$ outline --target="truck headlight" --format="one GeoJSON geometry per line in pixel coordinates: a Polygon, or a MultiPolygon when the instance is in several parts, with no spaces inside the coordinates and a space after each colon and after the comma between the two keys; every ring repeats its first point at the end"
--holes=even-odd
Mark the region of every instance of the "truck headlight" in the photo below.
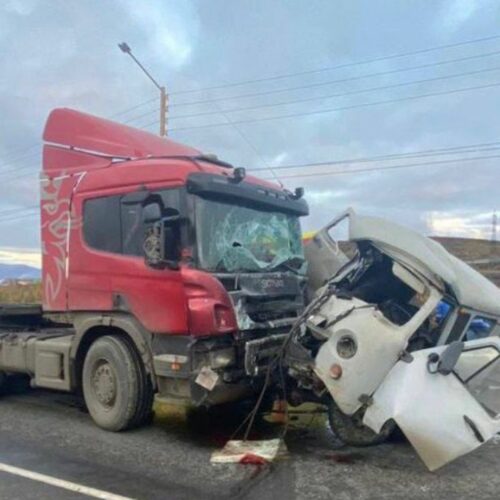
{"type": "Polygon", "coordinates": [[[336,346],[338,355],[342,358],[347,359],[352,358],[356,354],[357,350],[357,345],[355,340],[352,336],[348,335],[343,335],[337,342],[336,346]]]}

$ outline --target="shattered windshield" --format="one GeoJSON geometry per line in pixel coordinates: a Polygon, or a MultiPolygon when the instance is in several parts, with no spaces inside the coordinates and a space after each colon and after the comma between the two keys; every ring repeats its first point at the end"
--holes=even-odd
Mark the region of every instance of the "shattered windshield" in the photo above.
{"type": "Polygon", "coordinates": [[[196,197],[196,221],[199,259],[202,268],[212,271],[236,272],[247,271],[289,270],[303,274],[305,269],[300,227],[298,217],[280,212],[258,210],[243,206],[196,197]]]}

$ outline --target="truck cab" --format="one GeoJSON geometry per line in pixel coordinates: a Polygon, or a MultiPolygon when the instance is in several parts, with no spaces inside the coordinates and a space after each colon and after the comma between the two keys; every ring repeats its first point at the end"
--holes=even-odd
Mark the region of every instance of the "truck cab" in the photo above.
{"type": "Polygon", "coordinates": [[[290,192],[194,149],[133,128],[68,109],[55,109],[49,116],[44,133],[45,144],[41,182],[41,219],[43,254],[43,318],[63,318],[70,331],[65,332],[63,355],[50,358],[55,365],[49,368],[63,380],[57,388],[72,390],[82,387],[89,411],[99,425],[114,430],[128,427],[137,415],[118,425],[101,416],[114,411],[123,378],[107,351],[120,349],[107,345],[91,364],[88,357],[99,338],[112,336],[135,359],[137,384],[142,387],[143,399],[150,399],[154,391],[161,400],[192,405],[211,405],[252,396],[262,383],[262,370],[304,307],[306,280],[299,218],[309,212],[301,190],[290,192]]]}

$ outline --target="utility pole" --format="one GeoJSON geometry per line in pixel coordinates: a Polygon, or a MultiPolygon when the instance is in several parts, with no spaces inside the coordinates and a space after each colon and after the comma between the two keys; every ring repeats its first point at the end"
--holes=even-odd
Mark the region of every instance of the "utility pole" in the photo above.
{"type": "Polygon", "coordinates": [[[159,135],[162,137],[166,136],[168,132],[168,95],[165,86],[161,86],[152,76],[135,56],[132,52],[130,48],[127,43],[123,42],[118,44],[118,46],[122,52],[128,54],[141,69],[157,88],[160,92],[160,122],[159,135]]]}
{"type": "Polygon", "coordinates": [[[491,239],[492,247],[496,247],[497,237],[497,231],[498,217],[496,212],[493,212],[493,216],[491,220],[491,239]]]}
{"type": "Polygon", "coordinates": [[[167,135],[168,131],[167,127],[168,123],[167,117],[168,109],[168,95],[164,86],[160,87],[160,136],[163,137],[167,135]]]}

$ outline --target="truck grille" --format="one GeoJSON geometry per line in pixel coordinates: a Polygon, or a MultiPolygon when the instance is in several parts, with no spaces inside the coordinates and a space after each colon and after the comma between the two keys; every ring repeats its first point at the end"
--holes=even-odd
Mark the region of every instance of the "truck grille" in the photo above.
{"type": "Polygon", "coordinates": [[[307,278],[286,272],[273,272],[271,273],[248,273],[235,275],[229,274],[221,274],[216,276],[229,293],[234,306],[240,330],[244,331],[255,330],[272,330],[292,324],[304,308],[304,291],[307,278]]]}

